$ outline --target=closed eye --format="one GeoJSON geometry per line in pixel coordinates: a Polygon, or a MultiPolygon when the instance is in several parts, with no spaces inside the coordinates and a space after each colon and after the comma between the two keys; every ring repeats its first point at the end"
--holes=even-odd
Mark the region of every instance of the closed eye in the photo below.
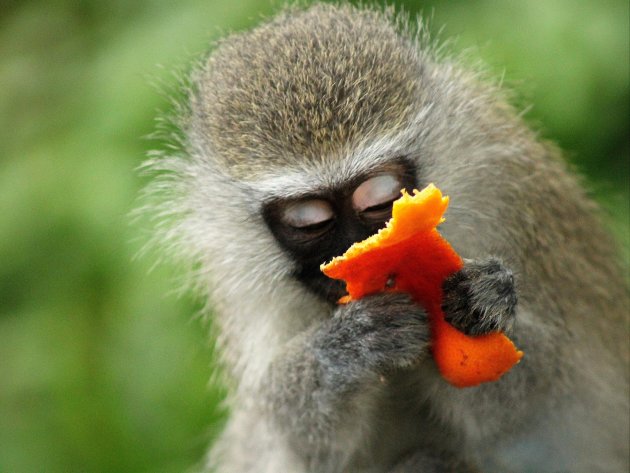
{"type": "Polygon", "coordinates": [[[375,223],[385,221],[391,218],[391,211],[393,202],[400,196],[400,192],[404,185],[399,177],[394,174],[382,174],[366,180],[356,188],[353,194],[352,199],[353,206],[363,220],[365,220],[369,223],[375,223]]]}
{"type": "Polygon", "coordinates": [[[334,221],[334,212],[329,202],[322,199],[310,199],[291,203],[284,209],[281,215],[281,219],[284,224],[292,229],[308,234],[312,234],[316,236],[327,231],[332,225],[334,221]]]}
{"type": "Polygon", "coordinates": [[[332,224],[333,220],[329,219],[324,221],[305,226],[299,227],[295,227],[293,228],[298,228],[300,229],[298,230],[311,232],[316,231],[327,228],[328,227],[332,224]]]}

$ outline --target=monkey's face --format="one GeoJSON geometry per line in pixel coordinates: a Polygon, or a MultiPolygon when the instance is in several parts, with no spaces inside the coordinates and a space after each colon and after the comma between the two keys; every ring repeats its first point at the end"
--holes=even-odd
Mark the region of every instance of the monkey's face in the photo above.
{"type": "Polygon", "coordinates": [[[326,277],[320,270],[320,265],[343,253],[354,243],[364,239],[380,230],[391,217],[393,201],[400,196],[401,188],[410,192],[416,185],[415,171],[411,163],[399,161],[359,176],[337,187],[290,198],[272,200],[263,206],[264,219],[279,243],[297,265],[293,276],[317,295],[334,304],[345,292],[344,283],[326,277]]]}
{"type": "MultiPolygon", "coordinates": [[[[269,260],[262,249],[251,263],[267,266],[256,274],[279,274],[269,267],[274,262],[289,272],[308,289],[332,304],[346,291],[343,283],[329,279],[320,272],[320,265],[343,253],[353,243],[364,239],[384,226],[391,214],[391,205],[403,189],[416,188],[414,162],[420,166],[418,136],[428,130],[417,121],[434,107],[426,103],[429,77],[427,67],[414,42],[400,35],[393,23],[380,13],[322,5],[293,14],[221,43],[196,75],[191,101],[190,139],[201,162],[227,179],[213,187],[223,187],[234,181],[244,193],[242,207],[247,208],[253,236],[261,230],[256,226],[261,215],[289,261],[278,263],[277,252],[269,260]]],[[[221,211],[235,204],[228,188],[225,192],[201,198],[203,205],[215,198],[221,211]]],[[[247,258],[241,251],[230,255],[230,259],[247,258]]],[[[243,230],[235,227],[234,234],[243,230]]]]}

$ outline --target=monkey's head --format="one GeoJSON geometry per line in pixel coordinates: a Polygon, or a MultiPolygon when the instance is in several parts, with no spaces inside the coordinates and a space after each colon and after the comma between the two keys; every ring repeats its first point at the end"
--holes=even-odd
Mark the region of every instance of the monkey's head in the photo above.
{"type": "Polygon", "coordinates": [[[466,152],[466,143],[489,139],[493,126],[483,102],[490,100],[475,84],[475,80],[461,75],[451,65],[437,69],[430,48],[390,13],[322,4],[303,10],[291,10],[248,32],[223,39],[193,77],[190,111],[186,126],[187,163],[169,167],[181,175],[185,196],[178,210],[187,222],[188,243],[194,242],[198,258],[215,267],[224,261],[223,278],[237,261],[249,261],[252,276],[265,283],[273,279],[271,268],[298,281],[331,303],[344,293],[342,285],[325,277],[319,270],[321,264],[344,252],[350,245],[376,232],[391,217],[391,205],[401,192],[432,182],[447,188],[458,180],[459,166],[480,151],[466,152]],[[475,89],[472,101],[466,88],[475,89]]]}

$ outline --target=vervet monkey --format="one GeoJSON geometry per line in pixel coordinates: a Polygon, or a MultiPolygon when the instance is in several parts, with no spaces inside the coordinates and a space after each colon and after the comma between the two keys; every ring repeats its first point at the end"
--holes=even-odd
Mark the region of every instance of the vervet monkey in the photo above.
{"type": "Polygon", "coordinates": [[[178,122],[182,130],[179,151],[152,159],[148,166],[160,173],[152,189],[161,196],[158,211],[166,220],[156,238],[192,266],[195,286],[210,300],[218,330],[221,355],[231,379],[230,416],[223,433],[209,453],[208,470],[222,473],[461,472],[628,472],[628,295],[611,242],[596,217],[596,208],[551,145],[540,142],[498,88],[438,52],[420,28],[412,29],[393,13],[344,5],[317,4],[308,8],[289,8],[255,29],[223,39],[192,76],[188,104],[178,122]],[[438,373],[430,352],[430,335],[426,312],[404,294],[376,294],[346,305],[336,304],[345,286],[322,275],[319,266],[384,226],[401,189],[421,188],[433,182],[452,200],[440,231],[467,263],[444,284],[444,307],[448,321],[474,335],[503,329],[526,356],[499,381],[461,390],[448,384],[438,373]]]}

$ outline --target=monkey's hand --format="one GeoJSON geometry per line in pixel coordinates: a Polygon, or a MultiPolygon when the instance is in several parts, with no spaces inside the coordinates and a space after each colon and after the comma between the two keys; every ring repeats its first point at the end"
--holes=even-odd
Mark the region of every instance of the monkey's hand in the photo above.
{"type": "Polygon", "coordinates": [[[290,341],[272,363],[266,381],[269,385],[264,390],[277,425],[286,433],[293,448],[305,461],[308,471],[338,471],[330,467],[348,456],[348,450],[363,445],[369,432],[363,432],[363,426],[369,425],[365,420],[373,414],[374,399],[379,397],[386,385],[378,381],[381,376],[393,370],[407,368],[428,355],[430,332],[426,312],[405,294],[385,293],[366,297],[337,307],[332,317],[300,334],[290,341]]]}
{"type": "Polygon", "coordinates": [[[349,374],[357,375],[361,371],[376,373],[382,373],[392,369],[410,367],[427,353],[430,336],[426,312],[407,295],[398,293],[384,293],[366,297],[338,307],[325,332],[319,331],[319,340],[316,340],[316,349],[322,362],[338,368],[331,369],[341,375],[345,370],[349,374]]]}
{"type": "Polygon", "coordinates": [[[442,309],[448,322],[465,333],[471,335],[480,335],[492,332],[509,330],[513,324],[517,299],[512,272],[497,258],[492,257],[484,260],[466,260],[463,268],[446,279],[443,285],[443,298],[442,309]]]}

